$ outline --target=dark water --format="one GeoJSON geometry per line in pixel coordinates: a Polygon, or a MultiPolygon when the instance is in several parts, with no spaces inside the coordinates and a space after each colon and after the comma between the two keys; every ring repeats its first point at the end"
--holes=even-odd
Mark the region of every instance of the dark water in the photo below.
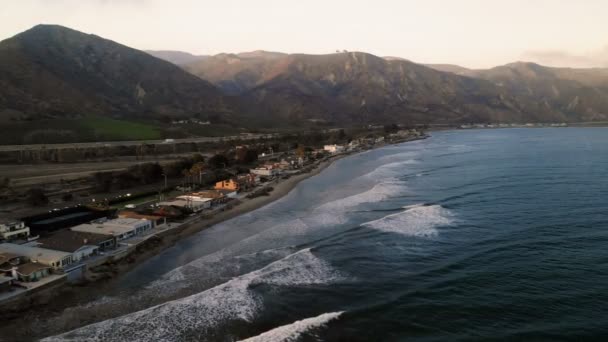
{"type": "Polygon", "coordinates": [[[306,340],[367,341],[505,339],[561,339],[600,338],[608,334],[608,129],[600,128],[572,129],[522,129],[437,132],[428,140],[388,147],[345,158],[313,178],[308,179],[282,200],[256,211],[206,230],[145,264],[124,279],[120,291],[85,307],[73,308],[50,322],[57,324],[96,313],[100,322],[63,335],[61,339],[117,341],[232,341],[251,337],[260,341],[306,340]]]}

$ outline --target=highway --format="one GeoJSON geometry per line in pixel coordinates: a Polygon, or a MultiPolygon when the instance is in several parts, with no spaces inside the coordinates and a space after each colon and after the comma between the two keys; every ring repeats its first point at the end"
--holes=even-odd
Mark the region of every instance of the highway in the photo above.
{"type": "Polygon", "coordinates": [[[150,140],[122,141],[93,142],[75,143],[51,144],[12,145],[0,145],[0,151],[12,151],[37,150],[52,149],[73,149],[102,147],[121,146],[154,145],[162,144],[163,145],[170,145],[188,143],[217,142],[223,140],[254,140],[262,138],[271,138],[279,136],[279,134],[245,134],[232,136],[216,137],[202,137],[182,139],[150,140]]]}

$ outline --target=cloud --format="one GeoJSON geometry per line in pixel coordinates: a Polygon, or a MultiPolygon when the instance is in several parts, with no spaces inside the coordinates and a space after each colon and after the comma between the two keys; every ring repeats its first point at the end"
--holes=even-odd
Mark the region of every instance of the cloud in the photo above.
{"type": "Polygon", "coordinates": [[[522,59],[548,66],[559,67],[587,68],[602,67],[608,67],[608,45],[601,49],[584,54],[573,54],[569,52],[561,50],[531,50],[526,52],[522,55],[522,59]]]}

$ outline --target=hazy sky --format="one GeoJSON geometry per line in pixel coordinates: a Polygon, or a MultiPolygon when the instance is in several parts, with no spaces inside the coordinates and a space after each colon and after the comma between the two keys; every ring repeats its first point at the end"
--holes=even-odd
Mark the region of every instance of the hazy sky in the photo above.
{"type": "Polygon", "coordinates": [[[249,51],[259,49],[288,52],[331,53],[337,50],[364,51],[383,56],[400,56],[417,62],[458,64],[469,67],[487,67],[524,59],[555,65],[576,66],[608,66],[608,0],[256,0],[52,0],[0,0],[0,39],[4,39],[40,23],[59,24],[114,40],[137,49],[161,49],[180,50],[200,54],[249,51]]]}

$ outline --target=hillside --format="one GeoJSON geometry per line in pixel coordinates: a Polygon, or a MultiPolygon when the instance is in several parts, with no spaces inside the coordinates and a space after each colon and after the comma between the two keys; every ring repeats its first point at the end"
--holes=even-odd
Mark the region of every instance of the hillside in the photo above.
{"type": "Polygon", "coordinates": [[[270,57],[263,54],[247,58],[236,55],[219,55],[184,66],[186,70],[210,81],[229,94],[240,94],[258,103],[268,115],[275,116],[276,120],[290,122],[309,121],[331,123],[353,123],[394,121],[428,123],[497,122],[548,122],[605,120],[608,112],[606,90],[608,83],[608,72],[604,69],[557,69],[522,63],[516,63],[488,70],[473,70],[447,64],[420,65],[402,58],[388,57],[381,58],[360,52],[323,55],[274,55],[270,57]]]}
{"type": "Polygon", "coordinates": [[[143,52],[96,36],[53,25],[39,25],[0,43],[0,128],[9,133],[0,138],[0,143],[22,142],[30,143],[182,137],[248,130],[324,126],[342,127],[357,124],[413,123],[540,122],[606,121],[608,112],[608,69],[581,69],[551,68],[520,62],[485,70],[473,70],[445,64],[426,66],[395,57],[379,57],[361,52],[346,52],[324,55],[288,54],[260,50],[237,54],[221,54],[207,57],[172,51],[143,52]],[[205,126],[173,123],[177,119],[191,119],[205,122],[205,126]],[[151,54],[182,63],[179,67],[151,54]]]}
{"type": "Polygon", "coordinates": [[[504,89],[515,96],[535,99],[545,108],[561,114],[565,117],[565,121],[595,121],[608,119],[608,69],[577,69],[545,67],[534,63],[522,62],[517,62],[485,70],[471,70],[466,75],[487,80],[504,89]]]}
{"type": "Polygon", "coordinates": [[[280,53],[261,51],[256,51],[237,54],[221,54],[208,57],[208,58],[183,65],[184,69],[201,78],[210,81],[223,90],[226,94],[236,95],[241,94],[262,83],[273,78],[279,74],[282,69],[281,61],[289,55],[280,53]]]}
{"type": "Polygon", "coordinates": [[[432,123],[450,123],[496,121],[506,122],[527,121],[560,121],[566,119],[562,114],[540,106],[534,99],[526,96],[516,96],[488,80],[466,77],[439,71],[403,59],[391,58],[387,59],[360,52],[350,52],[325,55],[311,55],[295,54],[272,58],[263,57],[243,59],[235,55],[223,55],[196,62],[196,68],[187,64],[186,69],[209,80],[228,93],[239,93],[260,105],[264,112],[280,121],[294,123],[303,121],[336,124],[397,122],[432,123]]]}
{"type": "Polygon", "coordinates": [[[196,61],[204,59],[210,56],[199,55],[195,55],[185,52],[180,51],[164,50],[146,50],[145,52],[153,56],[164,60],[176,65],[182,65],[195,62],[196,61]]]}
{"type": "Polygon", "coordinates": [[[209,83],[198,78],[167,62],[145,53],[105,39],[59,26],[39,25],[0,43],[0,121],[13,121],[79,117],[89,115],[96,115],[127,119],[156,119],[160,117],[227,115],[233,110],[221,92],[209,83]]]}

